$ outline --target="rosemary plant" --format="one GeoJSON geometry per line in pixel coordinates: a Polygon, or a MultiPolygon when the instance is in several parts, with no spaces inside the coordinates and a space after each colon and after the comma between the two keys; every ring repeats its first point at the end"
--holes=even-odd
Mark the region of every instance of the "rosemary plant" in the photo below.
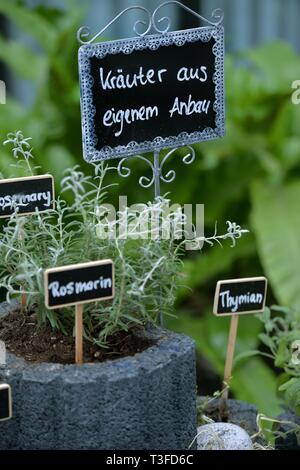
{"type": "MultiPolygon", "coordinates": [[[[110,187],[105,184],[104,180],[111,168],[107,164],[101,163],[94,166],[95,177],[87,176],[77,167],[67,170],[61,181],[61,191],[55,202],[55,209],[48,213],[37,213],[27,216],[19,216],[17,210],[5,224],[0,240],[0,286],[6,289],[8,301],[20,293],[20,285],[27,296],[28,309],[34,309],[37,314],[39,327],[49,322],[52,326],[70,335],[73,327],[73,308],[47,310],[44,303],[43,271],[47,268],[102,259],[112,259],[115,264],[115,275],[116,291],[115,298],[111,301],[86,304],[84,311],[85,337],[101,346],[105,346],[110,335],[121,330],[127,330],[134,326],[143,326],[150,322],[155,322],[159,312],[170,315],[174,304],[176,288],[180,282],[180,275],[184,242],[177,239],[176,225],[183,222],[183,215],[179,209],[164,216],[168,199],[163,197],[133,209],[127,207],[119,211],[115,220],[109,216],[105,203],[110,187]],[[153,213],[159,220],[159,230],[150,223],[153,213]],[[63,197],[67,191],[72,202],[68,204],[63,197]],[[168,229],[170,236],[166,239],[160,235],[168,229]],[[124,236],[124,220],[127,224],[128,234],[124,236]]],[[[13,156],[17,159],[18,167],[23,166],[27,173],[32,174],[37,170],[32,165],[32,150],[28,141],[19,131],[9,135],[5,145],[12,145],[13,156]]],[[[223,235],[218,235],[216,231],[213,236],[203,240],[195,238],[194,243],[206,242],[211,245],[229,239],[235,244],[237,238],[241,237],[245,231],[235,224],[228,222],[228,231],[223,235]]]]}

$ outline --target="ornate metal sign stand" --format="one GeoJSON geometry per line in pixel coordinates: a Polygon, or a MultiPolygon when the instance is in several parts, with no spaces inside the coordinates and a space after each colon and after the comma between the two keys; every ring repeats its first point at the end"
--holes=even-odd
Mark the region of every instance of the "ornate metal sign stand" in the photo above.
{"type": "MultiPolygon", "coordinates": [[[[133,27],[133,31],[138,38],[150,37],[150,32],[161,35],[162,39],[166,33],[170,32],[171,24],[170,18],[166,16],[158,17],[161,9],[169,5],[175,5],[183,9],[203,22],[207,25],[217,29],[222,24],[224,16],[223,11],[219,9],[213,11],[211,21],[180,2],[171,0],[163,3],[155,9],[153,13],[144,7],[140,6],[132,6],[127,8],[122,11],[103,28],[96,34],[92,36],[88,27],[81,27],[77,33],[77,39],[81,45],[91,45],[101,37],[103,33],[125,14],[130,11],[138,11],[145,15],[146,19],[136,21],[133,27]]],[[[136,158],[147,163],[151,170],[151,176],[144,175],[139,178],[139,185],[144,188],[149,188],[154,186],[154,193],[155,199],[161,195],[161,181],[165,183],[170,183],[174,181],[176,177],[176,173],[174,169],[164,172],[164,166],[171,156],[180,148],[187,148],[189,152],[182,158],[182,162],[187,165],[193,163],[195,159],[195,150],[188,144],[192,141],[182,138],[182,146],[173,148],[169,151],[161,158],[162,145],[158,150],[153,144],[153,160],[142,155],[130,155],[122,158],[119,163],[117,169],[119,176],[125,178],[131,176],[131,170],[125,164],[129,158],[136,158]]],[[[215,110],[217,115],[220,107],[222,112],[222,118],[224,117],[224,106],[222,102],[215,110]]],[[[219,128],[220,134],[224,133],[222,119],[219,128]]],[[[208,137],[204,134],[203,138],[199,138],[199,142],[213,137],[208,137]]],[[[219,83],[223,81],[223,76],[219,77],[219,83]]],[[[112,156],[104,156],[103,159],[112,158],[112,156]]],[[[160,314],[160,324],[162,324],[162,315],[160,314]]],[[[223,50],[219,54],[223,59],[223,50]]],[[[215,137],[218,137],[218,131],[215,131],[215,137]]],[[[197,142],[194,137],[193,142],[197,142]]],[[[190,33],[194,30],[188,30],[190,33]]]]}
{"type": "MultiPolygon", "coordinates": [[[[138,11],[146,15],[146,20],[137,20],[132,28],[137,37],[145,37],[152,31],[163,35],[169,32],[171,27],[171,20],[168,16],[158,17],[162,8],[168,5],[176,5],[185,10],[203,22],[216,28],[222,24],[224,17],[223,11],[219,9],[213,11],[211,20],[204,17],[190,8],[178,1],[166,1],[156,8],[152,14],[149,10],[141,6],[132,6],[127,8],[122,11],[94,36],[90,37],[91,35],[89,28],[85,26],[80,28],[77,33],[77,39],[81,45],[94,43],[108,29],[125,14],[130,11],[138,11]],[[141,26],[145,29],[142,32],[137,29],[141,26]],[[159,26],[165,24],[164,29],[159,26]]],[[[195,151],[191,146],[187,146],[183,144],[183,146],[170,150],[160,161],[160,150],[154,150],[153,161],[141,155],[135,155],[134,157],[146,162],[150,167],[152,174],[151,176],[141,176],[139,180],[140,187],[149,188],[154,186],[154,194],[155,198],[161,195],[161,181],[165,183],[170,183],[174,181],[176,177],[176,173],[173,169],[164,174],[163,168],[165,164],[174,153],[180,148],[188,147],[188,153],[184,156],[182,160],[184,164],[188,165],[194,162],[195,158],[195,151]]],[[[133,157],[132,156],[121,159],[118,165],[118,174],[122,177],[130,177],[131,171],[125,164],[128,159],[133,157]]]]}

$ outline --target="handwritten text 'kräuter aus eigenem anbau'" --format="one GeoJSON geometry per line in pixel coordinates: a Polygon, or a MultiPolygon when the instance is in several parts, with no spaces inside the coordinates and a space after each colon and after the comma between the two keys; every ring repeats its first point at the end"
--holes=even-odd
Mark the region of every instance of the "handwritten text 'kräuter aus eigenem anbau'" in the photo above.
{"type": "MultiPolygon", "coordinates": [[[[168,69],[160,69],[156,71],[153,69],[144,70],[141,66],[136,73],[130,74],[124,74],[120,67],[115,74],[111,70],[107,72],[100,66],[99,73],[99,79],[100,85],[103,91],[123,90],[163,83],[165,77],[168,72],[168,69]]],[[[109,109],[104,113],[103,120],[103,125],[107,127],[118,125],[119,129],[115,133],[116,138],[121,135],[126,124],[129,125],[137,121],[146,121],[159,116],[159,107],[157,103],[150,106],[142,106],[138,108],[117,109],[113,108],[109,109]]],[[[207,115],[211,106],[211,101],[204,99],[200,100],[190,94],[183,101],[176,97],[169,111],[170,118],[186,115],[199,114],[203,113],[207,115]]],[[[192,80],[197,80],[201,83],[205,83],[208,78],[207,67],[203,65],[196,68],[187,67],[183,67],[178,70],[176,77],[179,82],[188,82],[192,80]]]]}

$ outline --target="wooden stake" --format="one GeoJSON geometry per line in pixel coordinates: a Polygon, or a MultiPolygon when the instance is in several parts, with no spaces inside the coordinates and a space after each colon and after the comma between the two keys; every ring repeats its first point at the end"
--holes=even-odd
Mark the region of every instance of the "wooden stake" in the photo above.
{"type": "Polygon", "coordinates": [[[76,364],[82,364],[83,362],[83,304],[77,304],[75,307],[75,360],[76,364]]]}
{"type": "Polygon", "coordinates": [[[22,292],[22,289],[21,292],[21,312],[24,312],[26,310],[27,302],[27,298],[26,293],[22,292]]]}
{"type": "Polygon", "coordinates": [[[239,315],[236,314],[231,316],[231,320],[229,336],[227,349],[227,353],[225,367],[223,383],[223,390],[220,408],[227,409],[228,394],[229,390],[229,385],[232,374],[232,370],[234,354],[238,325],[238,321],[239,315]]]}
{"type": "MultiPolygon", "coordinates": [[[[24,313],[26,311],[27,303],[27,297],[26,293],[23,292],[22,286],[20,287],[21,297],[21,313],[24,313]]],[[[18,238],[21,242],[24,238],[24,235],[22,231],[22,229],[19,233],[18,238]]]]}

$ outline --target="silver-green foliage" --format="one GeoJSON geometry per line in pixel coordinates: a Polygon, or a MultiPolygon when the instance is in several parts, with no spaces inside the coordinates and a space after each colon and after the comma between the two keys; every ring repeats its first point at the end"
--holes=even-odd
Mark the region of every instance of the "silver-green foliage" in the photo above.
{"type": "MultiPolygon", "coordinates": [[[[158,198],[153,202],[141,204],[133,209],[126,207],[119,210],[115,219],[110,217],[105,202],[108,198],[108,190],[113,190],[103,182],[107,174],[113,168],[103,163],[94,166],[95,177],[87,176],[77,166],[66,171],[61,181],[61,194],[55,199],[55,210],[45,213],[36,213],[26,216],[18,215],[17,208],[4,227],[0,240],[0,286],[6,288],[8,300],[20,293],[20,289],[27,294],[28,308],[37,311],[39,326],[49,322],[52,327],[69,333],[72,328],[74,312],[72,308],[53,310],[46,309],[44,303],[43,271],[48,268],[102,259],[113,259],[115,266],[116,295],[112,301],[99,302],[86,305],[84,323],[86,337],[100,345],[105,345],[109,336],[115,332],[155,321],[159,312],[164,314],[171,313],[174,302],[176,289],[180,283],[181,257],[184,241],[178,240],[175,228],[184,220],[184,215],[180,210],[165,212],[169,202],[166,198],[158,198]],[[127,220],[128,236],[121,230],[124,220],[127,220]],[[159,221],[159,231],[153,222],[153,213],[159,221]],[[169,228],[169,238],[161,236],[169,228]],[[68,203],[62,197],[68,192],[68,203]]],[[[32,151],[29,140],[19,131],[9,135],[6,144],[10,144],[18,167],[23,166],[27,173],[32,173],[31,161],[32,151]]],[[[228,222],[228,231],[223,235],[216,235],[200,240],[195,237],[194,244],[205,241],[210,245],[229,238],[234,246],[237,238],[241,237],[244,232],[237,224],[228,222]]]]}

